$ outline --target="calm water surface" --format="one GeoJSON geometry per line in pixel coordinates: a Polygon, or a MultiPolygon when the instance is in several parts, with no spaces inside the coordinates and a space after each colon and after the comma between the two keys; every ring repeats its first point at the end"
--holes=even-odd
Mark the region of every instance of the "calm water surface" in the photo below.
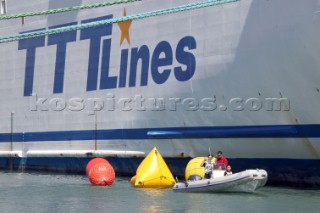
{"type": "Polygon", "coordinates": [[[170,189],[161,190],[157,189],[138,189],[131,187],[129,179],[118,177],[112,187],[92,187],[85,176],[35,173],[14,173],[0,172],[0,212],[107,212],[191,212],[219,212],[223,213],[230,212],[303,212],[307,213],[320,212],[320,190],[304,190],[281,188],[265,187],[253,194],[239,193],[200,194],[190,193],[178,193],[174,192],[170,189]]]}

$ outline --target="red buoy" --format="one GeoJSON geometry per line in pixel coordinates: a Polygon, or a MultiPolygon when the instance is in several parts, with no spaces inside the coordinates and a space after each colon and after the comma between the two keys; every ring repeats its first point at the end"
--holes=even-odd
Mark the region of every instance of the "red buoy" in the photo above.
{"type": "Polygon", "coordinates": [[[115,173],[113,168],[108,161],[102,158],[94,158],[96,159],[92,159],[87,165],[86,169],[86,173],[88,177],[91,184],[96,185],[112,185],[115,179],[115,173]]]}

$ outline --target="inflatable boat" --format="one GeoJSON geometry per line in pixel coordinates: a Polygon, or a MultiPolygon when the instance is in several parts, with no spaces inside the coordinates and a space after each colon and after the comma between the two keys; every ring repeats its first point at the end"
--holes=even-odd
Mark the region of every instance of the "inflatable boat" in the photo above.
{"type": "Polygon", "coordinates": [[[249,192],[253,192],[257,189],[262,187],[266,184],[268,176],[266,170],[255,169],[257,170],[246,170],[241,172],[226,176],[224,176],[224,170],[213,170],[212,175],[210,179],[203,179],[198,176],[193,180],[189,180],[183,183],[179,182],[174,185],[173,190],[177,192],[249,192]]]}
{"type": "Polygon", "coordinates": [[[185,182],[179,182],[174,185],[173,189],[174,191],[189,192],[249,192],[253,192],[257,189],[264,186],[266,183],[268,178],[268,174],[265,170],[257,169],[247,170],[233,174],[225,175],[225,169],[226,165],[222,165],[218,163],[216,158],[214,158],[209,161],[212,166],[210,170],[212,173],[210,177],[205,178],[205,169],[203,166],[204,160],[208,159],[205,157],[196,157],[189,161],[186,167],[185,172],[185,182]]]}

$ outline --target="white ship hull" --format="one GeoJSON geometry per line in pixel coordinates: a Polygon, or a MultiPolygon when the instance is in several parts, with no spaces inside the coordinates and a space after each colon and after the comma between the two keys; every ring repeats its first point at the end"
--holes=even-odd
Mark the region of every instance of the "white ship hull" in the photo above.
{"type": "MultiPolygon", "coordinates": [[[[127,32],[116,23],[108,25],[15,41],[0,43],[0,145],[1,167],[8,167],[11,162],[14,167],[84,171],[86,161],[95,156],[112,157],[117,172],[129,174],[134,173],[137,165],[143,156],[156,146],[168,160],[172,170],[181,174],[188,158],[207,154],[209,146],[214,151],[222,150],[232,164],[234,169],[244,169],[248,165],[267,170],[271,183],[320,185],[320,173],[315,169],[320,164],[320,115],[317,111],[320,107],[320,59],[320,1],[281,0],[260,1],[242,0],[182,11],[170,14],[147,17],[146,12],[166,9],[201,1],[157,1],[151,0],[50,15],[36,16],[0,21],[0,36],[17,35],[25,32],[47,30],[63,26],[95,22],[94,18],[117,20],[124,16],[124,7],[128,17],[137,14],[142,16],[133,20],[127,32]]],[[[71,1],[56,0],[38,1],[27,1],[7,0],[7,15],[24,12],[45,10],[98,2],[77,0],[71,1]]]]}

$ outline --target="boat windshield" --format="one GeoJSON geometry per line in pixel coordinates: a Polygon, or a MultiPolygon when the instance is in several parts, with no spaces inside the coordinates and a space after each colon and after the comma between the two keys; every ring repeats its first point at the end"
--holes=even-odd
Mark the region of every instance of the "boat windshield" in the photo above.
{"type": "Polygon", "coordinates": [[[226,170],[226,168],[225,164],[221,164],[217,163],[218,164],[215,164],[213,169],[216,170],[226,170]]]}

